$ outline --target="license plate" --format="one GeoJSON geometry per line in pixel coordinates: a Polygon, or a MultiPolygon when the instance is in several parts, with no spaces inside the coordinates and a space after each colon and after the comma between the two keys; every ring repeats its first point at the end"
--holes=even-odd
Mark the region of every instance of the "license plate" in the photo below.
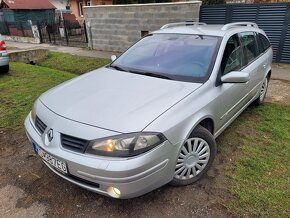
{"type": "Polygon", "coordinates": [[[65,162],[60,160],[49,154],[45,151],[39,147],[37,146],[33,143],[33,146],[35,151],[42,159],[43,160],[54,168],[60,172],[64,174],[67,174],[67,169],[66,164],[65,162]]]}

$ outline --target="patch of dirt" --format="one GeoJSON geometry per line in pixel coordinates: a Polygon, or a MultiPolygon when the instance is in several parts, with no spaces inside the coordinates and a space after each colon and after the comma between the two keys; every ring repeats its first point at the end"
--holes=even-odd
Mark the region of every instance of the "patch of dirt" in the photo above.
{"type": "Polygon", "coordinates": [[[265,102],[275,103],[287,105],[290,105],[290,81],[274,80],[270,80],[268,89],[267,94],[267,98],[266,96],[265,102]]]}
{"type": "Polygon", "coordinates": [[[29,207],[21,207],[22,203],[21,204],[22,199],[28,198],[25,195],[23,190],[15,186],[10,185],[6,185],[6,186],[0,189],[0,197],[1,195],[0,204],[0,213],[2,217],[23,217],[37,218],[44,217],[44,216],[46,212],[46,208],[47,207],[42,204],[35,202],[34,203],[29,205],[29,207]]]}
{"type": "MultiPolygon", "coordinates": [[[[230,182],[228,178],[225,174],[225,168],[229,166],[232,161],[234,156],[238,155],[242,142],[238,140],[232,141],[233,138],[238,139],[256,134],[254,129],[248,128],[249,125],[241,124],[237,127],[234,122],[230,128],[226,130],[227,134],[223,134],[219,137],[217,142],[219,147],[217,156],[212,167],[202,179],[194,184],[184,187],[172,187],[167,185],[138,198],[126,200],[121,200],[109,198],[86,190],[67,182],[50,171],[34,153],[33,149],[26,137],[24,130],[17,131],[6,129],[0,129],[0,187],[1,205],[0,214],[16,217],[21,217],[23,213],[30,217],[32,210],[40,216],[46,215],[50,217],[94,217],[98,216],[103,217],[162,217],[166,216],[171,217],[235,217],[235,215],[230,213],[225,206],[232,197],[229,192],[230,182]]],[[[289,103],[290,84],[286,82],[271,79],[266,100],[267,102],[287,104],[289,103]]],[[[255,122],[256,116],[247,114],[241,114],[250,122],[255,122]]]]}

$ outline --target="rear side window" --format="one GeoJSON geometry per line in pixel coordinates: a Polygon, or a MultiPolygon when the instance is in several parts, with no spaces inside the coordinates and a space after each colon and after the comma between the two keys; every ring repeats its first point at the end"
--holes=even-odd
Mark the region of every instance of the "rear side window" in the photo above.
{"type": "Polygon", "coordinates": [[[271,45],[269,41],[266,37],[267,36],[265,36],[262,34],[258,33],[258,37],[260,40],[260,42],[262,49],[263,52],[267,50],[271,45]]]}
{"type": "Polygon", "coordinates": [[[248,63],[252,61],[254,59],[259,55],[259,52],[257,44],[255,39],[255,35],[254,32],[242,32],[241,35],[242,47],[243,45],[245,56],[246,58],[248,63]]]}

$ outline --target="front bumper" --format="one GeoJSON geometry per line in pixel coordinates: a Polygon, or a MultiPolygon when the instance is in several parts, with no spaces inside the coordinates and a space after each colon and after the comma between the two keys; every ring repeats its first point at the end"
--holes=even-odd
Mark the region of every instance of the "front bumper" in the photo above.
{"type": "MultiPolygon", "coordinates": [[[[67,130],[77,126],[81,129],[84,124],[80,124],[61,117],[48,110],[46,110],[46,116],[40,117],[48,126],[42,135],[38,132],[31,119],[30,113],[25,121],[25,127],[27,135],[30,141],[35,143],[44,150],[57,158],[66,162],[68,170],[68,175],[64,175],[56,170],[48,164],[46,164],[54,173],[71,182],[86,189],[108,196],[112,196],[110,191],[112,187],[116,187],[121,193],[120,198],[131,198],[139,196],[162,186],[172,180],[175,166],[178,149],[167,141],[146,153],[135,157],[127,158],[120,158],[104,157],[79,153],[67,150],[62,147],[60,141],[60,133],[69,134],[64,127],[68,127],[67,130]],[[50,128],[54,128],[54,137],[48,146],[44,144],[44,136],[50,128]],[[62,123],[59,129],[53,124],[55,120],[59,120],[55,123],[62,123]]],[[[99,128],[86,126],[86,128],[93,128],[98,132],[99,128]]],[[[116,134],[107,132],[105,135],[116,134]]],[[[89,136],[86,138],[90,140],[89,136]]]]}

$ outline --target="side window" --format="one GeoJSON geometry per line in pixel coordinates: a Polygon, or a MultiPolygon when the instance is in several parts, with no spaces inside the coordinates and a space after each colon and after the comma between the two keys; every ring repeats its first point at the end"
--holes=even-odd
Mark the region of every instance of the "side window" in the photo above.
{"type": "Polygon", "coordinates": [[[256,39],[256,41],[258,45],[259,54],[263,53],[264,51],[264,47],[259,35],[261,35],[259,33],[255,33],[256,39]]]}
{"type": "Polygon", "coordinates": [[[224,75],[232,71],[236,71],[241,69],[243,65],[243,59],[242,61],[243,56],[242,53],[242,48],[240,44],[239,39],[237,35],[233,35],[228,41],[225,48],[224,54],[222,59],[221,68],[222,75],[224,75]]]}
{"type": "Polygon", "coordinates": [[[252,61],[254,59],[259,55],[259,52],[257,44],[255,38],[254,32],[242,32],[241,35],[241,39],[245,54],[246,58],[248,63],[252,61]]]}
{"type": "Polygon", "coordinates": [[[259,33],[258,35],[260,40],[263,47],[263,52],[267,50],[271,45],[269,41],[266,37],[267,36],[263,36],[265,35],[259,33]]]}

